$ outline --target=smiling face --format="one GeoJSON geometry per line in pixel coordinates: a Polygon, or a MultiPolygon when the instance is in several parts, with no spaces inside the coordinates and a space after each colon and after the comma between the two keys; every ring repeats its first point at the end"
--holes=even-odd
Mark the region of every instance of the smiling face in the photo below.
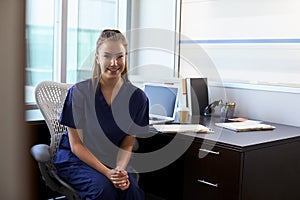
{"type": "Polygon", "coordinates": [[[96,60],[98,65],[100,65],[101,71],[101,78],[104,80],[110,80],[114,79],[118,80],[122,75],[125,69],[126,65],[126,50],[121,41],[120,40],[118,41],[106,40],[98,49],[96,56],[96,60]]]}

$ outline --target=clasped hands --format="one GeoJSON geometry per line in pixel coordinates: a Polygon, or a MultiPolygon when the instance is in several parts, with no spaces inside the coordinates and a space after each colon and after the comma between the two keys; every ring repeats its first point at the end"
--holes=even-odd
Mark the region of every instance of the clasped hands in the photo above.
{"type": "Polygon", "coordinates": [[[110,173],[110,177],[109,177],[112,182],[116,188],[120,188],[121,190],[125,190],[129,187],[130,183],[127,171],[118,167],[114,168],[116,169],[111,169],[110,173]]]}

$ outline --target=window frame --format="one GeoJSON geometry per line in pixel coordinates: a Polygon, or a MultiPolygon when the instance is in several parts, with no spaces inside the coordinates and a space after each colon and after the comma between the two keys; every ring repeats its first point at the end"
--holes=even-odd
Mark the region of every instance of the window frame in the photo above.
{"type": "MultiPolygon", "coordinates": [[[[54,39],[53,46],[54,44],[53,61],[53,81],[65,83],[67,82],[67,44],[68,36],[67,38],[68,30],[68,5],[69,1],[78,5],[80,0],[67,0],[61,1],[55,0],[54,3],[54,39]]],[[[130,27],[130,16],[129,14],[131,10],[131,0],[127,1],[128,0],[116,0],[116,23],[117,28],[124,32],[130,27]]],[[[37,108],[35,100],[33,102],[29,101],[28,102],[26,98],[24,99],[25,103],[26,109],[35,109],[37,108]]],[[[28,94],[31,93],[29,89],[28,90],[25,85],[25,95],[35,95],[33,94],[28,94]]]]}

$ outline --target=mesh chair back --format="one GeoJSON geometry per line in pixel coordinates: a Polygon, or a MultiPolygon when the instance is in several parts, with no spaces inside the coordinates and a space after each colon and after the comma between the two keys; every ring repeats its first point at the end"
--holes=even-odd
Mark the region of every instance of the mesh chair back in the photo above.
{"type": "Polygon", "coordinates": [[[62,125],[58,122],[63,106],[67,93],[67,92],[71,85],[70,84],[53,82],[49,81],[44,81],[37,85],[35,92],[35,96],[37,104],[45,120],[50,132],[50,150],[51,160],[52,162],[58,148],[58,142],[61,135],[66,131],[66,127],[62,125]]]}
{"type": "Polygon", "coordinates": [[[66,126],[59,124],[59,119],[63,106],[68,90],[71,86],[71,84],[53,82],[51,81],[44,81],[37,85],[35,91],[35,96],[37,105],[41,112],[45,120],[49,130],[50,134],[50,144],[49,151],[51,159],[47,163],[39,162],[40,171],[46,183],[52,190],[60,193],[66,196],[67,199],[81,200],[76,192],[70,185],[65,182],[57,175],[55,167],[53,164],[53,160],[58,149],[58,145],[60,137],[66,130],[66,126]]]}

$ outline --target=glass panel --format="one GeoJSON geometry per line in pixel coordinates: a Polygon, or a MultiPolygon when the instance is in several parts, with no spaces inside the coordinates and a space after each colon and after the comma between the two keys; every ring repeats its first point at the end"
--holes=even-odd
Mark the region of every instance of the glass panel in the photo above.
{"type": "Polygon", "coordinates": [[[60,65],[56,66],[60,69],[54,69],[55,63],[61,63],[60,59],[66,59],[67,66],[66,73],[66,79],[68,83],[74,83],[87,78],[91,78],[91,72],[94,56],[95,43],[101,31],[105,28],[118,28],[118,12],[119,0],[68,0],[67,33],[67,58],[60,58],[60,53],[59,44],[65,41],[60,41],[61,35],[61,21],[62,11],[61,7],[62,5],[60,1],[52,0],[26,0],[26,31],[27,53],[26,80],[25,91],[26,97],[25,102],[30,104],[35,102],[34,95],[34,89],[37,84],[44,80],[55,80],[55,70],[61,71],[60,65]],[[55,50],[59,52],[56,56],[55,50]]]}
{"type": "Polygon", "coordinates": [[[53,80],[53,55],[54,25],[54,0],[27,0],[26,13],[26,29],[27,55],[26,78],[26,97],[25,101],[28,103],[35,102],[34,95],[34,87],[40,82],[44,80],[53,80]]]}
{"type": "Polygon", "coordinates": [[[74,1],[69,1],[68,10],[68,28],[67,55],[67,82],[72,83],[80,81],[91,77],[91,71],[93,64],[96,44],[96,40],[97,40],[100,33],[104,28],[117,28],[117,0],[79,0],[74,3],[74,1]]]}

